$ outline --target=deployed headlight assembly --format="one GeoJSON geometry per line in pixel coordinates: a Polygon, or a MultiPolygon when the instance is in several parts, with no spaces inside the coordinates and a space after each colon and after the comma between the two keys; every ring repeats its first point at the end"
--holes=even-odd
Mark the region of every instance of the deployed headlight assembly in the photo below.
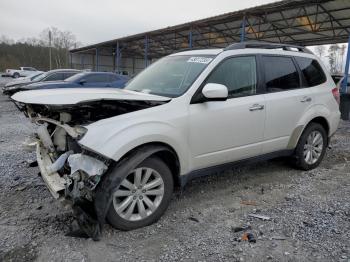
{"type": "Polygon", "coordinates": [[[80,139],[85,135],[88,130],[88,129],[82,126],[76,126],[75,125],[74,130],[78,135],[79,136],[78,139],[80,139]]]}

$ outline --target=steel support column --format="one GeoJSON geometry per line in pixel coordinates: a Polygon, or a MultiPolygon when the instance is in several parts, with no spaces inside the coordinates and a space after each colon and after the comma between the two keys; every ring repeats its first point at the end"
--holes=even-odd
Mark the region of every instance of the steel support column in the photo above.
{"type": "Polygon", "coordinates": [[[345,71],[344,75],[345,77],[341,87],[341,92],[343,93],[347,93],[347,86],[349,79],[348,79],[350,63],[350,34],[349,36],[348,47],[346,61],[345,71]]]}
{"type": "Polygon", "coordinates": [[[144,45],[145,43],[144,52],[145,68],[147,68],[148,64],[148,53],[149,43],[149,39],[147,35],[145,36],[144,45]]]}
{"type": "Polygon", "coordinates": [[[99,50],[100,49],[96,48],[95,61],[96,59],[95,66],[95,71],[97,71],[98,73],[99,69],[99,50]]]}
{"type": "Polygon", "coordinates": [[[192,28],[189,33],[189,48],[192,49],[193,47],[193,35],[192,28]]]}
{"type": "Polygon", "coordinates": [[[73,68],[73,60],[72,53],[70,53],[70,68],[73,68]]]}
{"type": "Polygon", "coordinates": [[[244,16],[242,21],[241,30],[241,39],[240,37],[241,42],[244,42],[246,37],[246,30],[245,32],[246,24],[246,17],[244,16]]]}
{"type": "Polygon", "coordinates": [[[84,61],[85,55],[83,54],[81,54],[81,69],[84,69],[84,61]]]}
{"type": "Polygon", "coordinates": [[[116,72],[119,72],[120,70],[120,65],[121,53],[119,41],[117,43],[115,55],[116,72]]]}

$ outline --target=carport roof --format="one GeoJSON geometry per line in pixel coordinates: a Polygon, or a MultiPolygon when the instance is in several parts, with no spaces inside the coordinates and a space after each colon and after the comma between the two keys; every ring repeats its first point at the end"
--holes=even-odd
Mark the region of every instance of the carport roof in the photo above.
{"type": "Polygon", "coordinates": [[[121,49],[124,57],[135,56],[143,57],[147,46],[147,54],[149,58],[157,58],[181,50],[195,48],[221,48],[235,42],[239,42],[244,28],[245,40],[257,40],[270,42],[285,43],[304,46],[339,43],[346,42],[350,34],[350,0],[285,0],[263,5],[182,24],[157,30],[141,33],[71,50],[71,54],[80,52],[93,53],[97,47],[101,54],[105,53],[110,55],[116,51],[117,45],[121,49]]]}

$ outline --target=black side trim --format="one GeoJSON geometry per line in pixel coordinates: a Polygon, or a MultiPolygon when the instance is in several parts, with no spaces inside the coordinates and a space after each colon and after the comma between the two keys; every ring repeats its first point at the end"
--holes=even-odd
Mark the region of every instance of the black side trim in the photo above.
{"type": "Polygon", "coordinates": [[[180,179],[180,184],[182,188],[190,181],[193,179],[210,175],[216,172],[222,171],[234,167],[250,164],[254,163],[269,160],[278,157],[292,156],[294,153],[294,149],[292,150],[284,150],[266,154],[246,159],[224,164],[206,168],[201,169],[192,171],[189,173],[185,175],[180,176],[179,181],[180,179]]]}

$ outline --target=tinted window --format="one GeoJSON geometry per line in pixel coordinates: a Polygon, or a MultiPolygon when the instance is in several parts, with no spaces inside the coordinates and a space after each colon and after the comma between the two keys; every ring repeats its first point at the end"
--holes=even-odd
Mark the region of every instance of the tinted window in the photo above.
{"type": "Polygon", "coordinates": [[[316,86],[325,83],[327,79],[319,63],[315,60],[307,58],[301,57],[295,57],[296,60],[303,74],[307,84],[310,87],[316,86]]]}
{"type": "Polygon", "coordinates": [[[76,74],[75,72],[68,72],[64,73],[64,79],[66,79],[76,74]]]}
{"type": "Polygon", "coordinates": [[[282,91],[299,88],[300,86],[299,74],[293,62],[292,58],[288,57],[280,57],[264,56],[263,61],[265,69],[265,79],[267,92],[275,92],[282,91]]]}
{"type": "Polygon", "coordinates": [[[215,83],[225,85],[228,89],[229,97],[235,97],[246,96],[256,94],[257,79],[256,68],[256,61],[255,57],[234,57],[226,60],[217,67],[209,77],[205,83],[215,83]]]}
{"type": "Polygon", "coordinates": [[[100,74],[89,74],[91,75],[87,75],[84,79],[85,79],[87,83],[106,82],[110,82],[109,79],[110,75],[100,74]]]}
{"type": "Polygon", "coordinates": [[[63,80],[63,73],[54,73],[52,74],[47,77],[46,77],[44,81],[54,81],[63,80]]]}
{"type": "Polygon", "coordinates": [[[335,83],[338,84],[339,82],[343,77],[344,76],[332,75],[332,78],[335,83]]]}
{"type": "Polygon", "coordinates": [[[110,82],[118,81],[119,79],[117,75],[110,75],[110,82]]]}

